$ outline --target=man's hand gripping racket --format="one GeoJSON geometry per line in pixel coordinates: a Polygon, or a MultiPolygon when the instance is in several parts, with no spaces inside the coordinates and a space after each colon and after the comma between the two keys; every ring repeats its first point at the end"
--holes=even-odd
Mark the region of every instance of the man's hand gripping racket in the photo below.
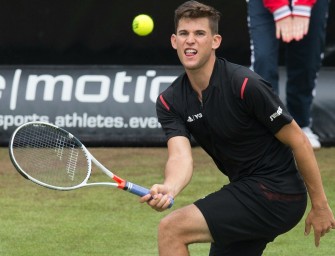
{"type": "MultiPolygon", "coordinates": [[[[39,185],[52,189],[66,191],[88,186],[112,186],[129,192],[142,197],[143,196],[150,194],[150,190],[146,188],[130,182],[118,177],[96,160],[83,144],[74,136],[65,130],[49,123],[41,122],[29,122],[22,125],[15,130],[10,140],[9,149],[10,158],[16,169],[21,175],[39,185]],[[102,182],[88,183],[91,173],[92,167],[92,163],[115,182],[102,182]]],[[[172,207],[174,201],[171,197],[168,208],[172,207]]]]}

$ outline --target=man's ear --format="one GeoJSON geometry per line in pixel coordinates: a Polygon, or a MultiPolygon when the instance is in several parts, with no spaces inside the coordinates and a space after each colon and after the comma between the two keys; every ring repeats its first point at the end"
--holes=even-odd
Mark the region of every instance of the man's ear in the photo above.
{"type": "Polygon", "coordinates": [[[174,49],[177,49],[176,42],[176,35],[174,34],[172,34],[170,40],[171,40],[171,44],[174,49]]]}
{"type": "Polygon", "coordinates": [[[219,48],[221,43],[222,39],[221,35],[217,34],[215,35],[214,35],[213,39],[212,48],[215,50],[219,48]]]}

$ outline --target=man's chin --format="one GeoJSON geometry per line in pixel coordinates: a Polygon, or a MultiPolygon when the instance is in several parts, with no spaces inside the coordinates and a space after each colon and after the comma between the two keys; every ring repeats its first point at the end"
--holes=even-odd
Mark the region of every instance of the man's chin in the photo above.
{"type": "Polygon", "coordinates": [[[199,67],[198,63],[192,62],[192,63],[188,61],[186,61],[182,63],[185,69],[190,70],[195,70],[199,69],[199,67]]]}

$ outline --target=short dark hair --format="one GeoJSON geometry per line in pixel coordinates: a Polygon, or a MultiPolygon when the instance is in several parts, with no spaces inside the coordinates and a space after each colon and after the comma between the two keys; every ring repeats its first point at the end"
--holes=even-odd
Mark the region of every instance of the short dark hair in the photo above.
{"type": "Polygon", "coordinates": [[[180,19],[185,18],[208,18],[209,22],[210,28],[213,34],[218,34],[218,25],[220,18],[221,15],[219,11],[212,7],[193,0],[192,1],[188,1],[179,6],[175,11],[174,21],[175,25],[175,31],[177,31],[177,29],[180,19]]]}

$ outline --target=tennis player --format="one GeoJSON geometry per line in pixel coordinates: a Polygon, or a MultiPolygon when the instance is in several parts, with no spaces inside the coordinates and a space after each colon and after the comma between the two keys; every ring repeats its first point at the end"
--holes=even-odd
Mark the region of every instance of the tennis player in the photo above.
{"type": "Polygon", "coordinates": [[[220,256],[227,255],[255,256],[261,255],[267,244],[277,237],[293,228],[301,219],[306,209],[308,191],[312,207],[306,219],[305,234],[308,235],[314,228],[315,245],[319,246],[320,238],[335,227],[335,219],[327,201],[317,163],[310,142],[272,89],[270,84],[248,68],[231,63],[225,59],[216,57],[216,50],[220,45],[222,39],[218,32],[219,12],[213,8],[195,1],[187,1],[175,10],[175,33],[171,37],[172,46],[176,51],[186,72],[178,78],[157,99],[157,115],[166,135],[168,148],[168,158],[165,169],[165,179],[163,184],[154,184],[151,189],[152,201],[149,194],[141,198],[141,202],[146,202],[157,211],[164,211],[169,206],[169,196],[176,197],[191,180],[193,165],[190,140],[192,135],[197,142],[213,159],[220,171],[229,178],[230,183],[194,203],[174,211],[160,221],[158,233],[159,256],[178,256],[189,255],[188,245],[194,243],[211,242],[210,255],[220,256]]]}

